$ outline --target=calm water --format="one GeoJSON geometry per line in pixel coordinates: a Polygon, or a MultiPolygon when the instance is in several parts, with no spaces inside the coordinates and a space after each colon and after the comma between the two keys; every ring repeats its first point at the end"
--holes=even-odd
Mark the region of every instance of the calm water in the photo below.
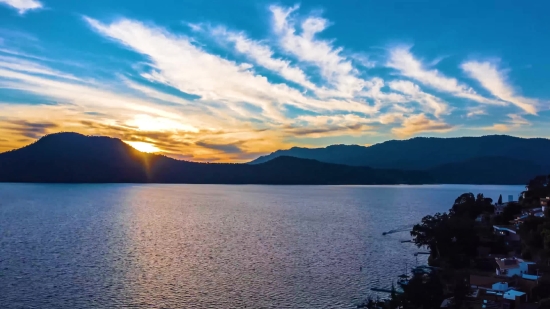
{"type": "Polygon", "coordinates": [[[408,231],[381,236],[384,231],[408,228],[427,214],[448,210],[457,196],[465,192],[482,193],[497,200],[499,194],[516,196],[523,188],[519,186],[237,186],[199,185],[62,185],[0,184],[0,308],[321,308],[352,308],[369,294],[370,286],[390,286],[392,279],[417,262],[412,254],[419,250],[411,244],[401,244],[400,240],[408,239],[408,231]]]}

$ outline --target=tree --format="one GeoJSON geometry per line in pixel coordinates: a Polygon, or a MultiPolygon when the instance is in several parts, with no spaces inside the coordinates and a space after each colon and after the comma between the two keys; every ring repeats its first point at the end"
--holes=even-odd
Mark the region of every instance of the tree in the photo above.
{"type": "Polygon", "coordinates": [[[403,308],[439,308],[444,298],[444,285],[439,275],[435,270],[428,274],[423,274],[417,273],[409,280],[408,284],[403,287],[404,292],[401,297],[403,308]]]}
{"type": "Polygon", "coordinates": [[[469,274],[464,272],[459,273],[455,273],[454,275],[453,300],[453,304],[455,308],[461,308],[464,301],[471,291],[471,287],[469,281],[469,274]]]}
{"type": "Polygon", "coordinates": [[[500,193],[497,204],[500,205],[502,204],[502,196],[500,193]]]}
{"type": "Polygon", "coordinates": [[[432,253],[436,253],[438,258],[441,255],[438,246],[440,242],[444,241],[445,235],[441,233],[444,229],[444,223],[448,220],[449,216],[445,213],[437,213],[433,216],[429,215],[423,218],[420,224],[416,224],[413,228],[410,233],[413,238],[413,243],[415,243],[418,247],[427,246],[432,253]]]}
{"type": "Polygon", "coordinates": [[[492,213],[494,212],[494,207],[492,204],[493,202],[491,198],[485,198],[481,192],[475,197],[473,193],[464,193],[456,199],[450,211],[450,215],[465,216],[474,219],[480,215],[485,212],[492,213]]]}
{"type": "Polygon", "coordinates": [[[452,267],[456,268],[469,267],[471,259],[475,258],[477,255],[477,248],[479,244],[479,237],[474,227],[476,222],[467,217],[458,217],[452,216],[448,222],[447,227],[448,231],[444,232],[450,236],[450,241],[444,244],[448,246],[444,248],[445,252],[445,256],[452,267]]]}
{"type": "Polygon", "coordinates": [[[540,198],[546,197],[550,195],[550,186],[549,184],[550,180],[547,175],[542,175],[534,178],[530,180],[528,184],[526,185],[527,191],[522,192],[523,197],[521,202],[525,205],[532,205],[534,206],[539,204],[540,198]]]}
{"type": "Polygon", "coordinates": [[[546,187],[548,183],[548,177],[543,175],[540,175],[530,180],[526,187],[528,191],[539,189],[546,187]]]}
{"type": "Polygon", "coordinates": [[[520,204],[516,202],[510,202],[504,208],[502,214],[496,217],[495,219],[495,223],[498,224],[509,224],[510,221],[515,219],[517,215],[521,214],[522,208],[520,204]]]}
{"type": "MultiPolygon", "coordinates": [[[[461,195],[455,200],[455,201],[450,211],[451,215],[465,216],[473,216],[472,212],[476,212],[474,210],[476,199],[473,193],[465,193],[461,195]]],[[[477,217],[477,215],[473,217],[473,218],[477,217]]]]}
{"type": "Polygon", "coordinates": [[[451,215],[437,213],[433,216],[425,216],[420,224],[414,225],[411,234],[414,243],[419,247],[426,246],[430,249],[432,258],[438,259],[442,262],[447,262],[452,266],[457,268],[469,266],[471,258],[477,256],[477,247],[479,242],[479,238],[474,227],[475,221],[468,216],[460,216],[455,214],[451,215]]]}

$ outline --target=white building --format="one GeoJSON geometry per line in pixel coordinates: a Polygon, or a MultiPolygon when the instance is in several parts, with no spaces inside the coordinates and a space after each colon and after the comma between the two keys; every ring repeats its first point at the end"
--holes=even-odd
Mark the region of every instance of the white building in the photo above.
{"type": "Polygon", "coordinates": [[[525,301],[526,303],[527,299],[526,293],[512,289],[504,293],[503,298],[506,299],[516,301],[517,299],[518,298],[523,300],[524,303],[525,301]]]}
{"type": "Polygon", "coordinates": [[[496,275],[501,275],[509,277],[513,277],[515,275],[522,277],[523,274],[527,273],[528,269],[528,265],[536,263],[532,262],[526,261],[516,258],[495,258],[497,265],[496,271],[496,275]]]}
{"type": "Polygon", "coordinates": [[[492,285],[492,290],[499,291],[504,292],[502,291],[507,291],[509,289],[508,284],[507,282],[497,282],[492,285]]]}

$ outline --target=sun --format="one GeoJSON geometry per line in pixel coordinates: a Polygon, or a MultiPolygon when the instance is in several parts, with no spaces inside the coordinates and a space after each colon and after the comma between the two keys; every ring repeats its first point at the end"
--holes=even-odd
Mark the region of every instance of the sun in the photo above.
{"type": "Polygon", "coordinates": [[[161,150],[154,145],[150,143],[146,142],[132,141],[124,141],[128,144],[137,150],[141,152],[151,153],[160,152],[161,150]]]}

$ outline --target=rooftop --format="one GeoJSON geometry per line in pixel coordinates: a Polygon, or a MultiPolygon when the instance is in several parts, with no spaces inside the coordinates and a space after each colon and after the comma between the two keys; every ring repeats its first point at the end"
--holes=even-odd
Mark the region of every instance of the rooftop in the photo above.
{"type": "Polygon", "coordinates": [[[505,292],[503,296],[506,299],[511,300],[515,300],[516,297],[521,297],[521,296],[525,295],[525,293],[520,291],[514,290],[510,290],[506,292],[505,292]]]}
{"type": "Polygon", "coordinates": [[[520,262],[521,263],[534,263],[532,262],[524,261],[524,260],[516,258],[495,258],[495,260],[497,264],[501,270],[506,269],[511,269],[519,267],[520,262]]]}
{"type": "Polygon", "coordinates": [[[515,234],[517,232],[516,227],[517,226],[511,225],[493,225],[493,227],[495,230],[502,231],[507,231],[515,234]]]}

